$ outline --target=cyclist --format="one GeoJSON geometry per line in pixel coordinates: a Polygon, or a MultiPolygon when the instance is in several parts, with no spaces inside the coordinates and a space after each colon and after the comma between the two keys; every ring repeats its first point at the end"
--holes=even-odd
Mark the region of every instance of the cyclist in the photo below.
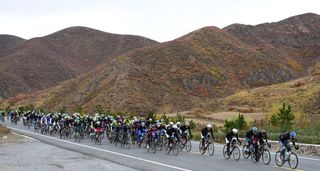
{"type": "Polygon", "coordinates": [[[271,147],[271,145],[268,141],[268,137],[265,129],[261,130],[258,134],[259,144],[262,145],[266,144],[265,143],[265,141],[270,149],[271,147]]]}
{"type": "Polygon", "coordinates": [[[140,146],[141,146],[140,142],[142,138],[143,135],[146,134],[147,128],[144,121],[141,121],[141,124],[138,126],[137,131],[137,142],[139,145],[140,146]]]}
{"type": "Polygon", "coordinates": [[[296,150],[300,149],[298,148],[300,147],[296,146],[295,142],[296,134],[294,131],[289,131],[291,132],[286,132],[280,135],[279,138],[279,142],[281,149],[282,147],[281,155],[282,155],[284,159],[285,157],[285,150],[287,150],[287,152],[291,151],[291,148],[289,142],[290,138],[296,150]]]}
{"type": "Polygon", "coordinates": [[[202,147],[206,146],[205,145],[205,138],[209,135],[211,135],[212,139],[214,138],[213,133],[212,127],[211,124],[208,124],[207,126],[201,129],[201,135],[202,147]]]}
{"type": "Polygon", "coordinates": [[[245,133],[245,139],[248,144],[248,146],[251,153],[253,150],[253,139],[258,137],[258,128],[254,127],[253,128],[245,133]]]}
{"type": "MultiPolygon", "coordinates": [[[[178,139],[179,129],[178,131],[177,125],[172,125],[171,127],[170,125],[167,129],[166,136],[169,140],[168,147],[171,147],[172,142],[173,144],[173,139],[176,138],[178,139]]],[[[169,124],[171,125],[171,123],[169,124]]]]}
{"type": "Polygon", "coordinates": [[[225,138],[227,146],[227,152],[229,156],[230,154],[230,144],[231,144],[233,139],[236,138],[237,140],[240,144],[241,146],[241,141],[239,139],[238,134],[238,130],[235,128],[234,128],[228,133],[227,133],[225,138]]]}
{"type": "Polygon", "coordinates": [[[188,139],[188,134],[191,140],[193,136],[192,135],[191,130],[189,124],[189,122],[184,123],[186,124],[182,124],[182,126],[180,128],[182,135],[182,137],[186,138],[187,141],[188,139]]]}

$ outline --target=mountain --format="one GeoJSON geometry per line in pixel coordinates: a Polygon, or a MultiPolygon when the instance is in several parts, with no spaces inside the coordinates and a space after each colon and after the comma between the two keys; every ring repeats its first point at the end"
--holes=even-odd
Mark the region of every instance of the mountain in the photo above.
{"type": "Polygon", "coordinates": [[[112,34],[84,27],[71,27],[46,36],[23,41],[18,38],[12,37],[4,38],[0,37],[1,42],[5,42],[0,47],[5,50],[0,54],[0,89],[1,87],[0,97],[6,98],[11,97],[20,93],[27,93],[57,85],[58,83],[75,77],[90,70],[99,65],[106,62],[119,55],[135,49],[156,44],[158,42],[139,36],[112,34]]]}
{"type": "Polygon", "coordinates": [[[25,41],[25,40],[19,37],[18,37],[11,35],[6,35],[2,34],[1,36],[0,34],[0,56],[1,58],[1,54],[6,51],[24,41],[25,41]]]}
{"type": "MultiPolygon", "coordinates": [[[[221,100],[243,91],[286,82],[306,77],[316,68],[315,63],[319,60],[320,16],[315,14],[304,14],[273,23],[267,23],[254,26],[235,24],[222,29],[215,27],[204,27],[172,41],[134,50],[114,58],[109,62],[102,65],[91,71],[31,97],[27,97],[22,101],[34,103],[39,107],[51,110],[56,110],[64,106],[72,110],[80,106],[91,113],[97,103],[112,111],[138,112],[139,113],[151,111],[160,112],[174,112],[199,108],[210,110],[219,110],[221,100]]],[[[20,101],[16,99],[12,101],[20,101]]]]}
{"type": "Polygon", "coordinates": [[[287,59],[287,63],[292,69],[297,71],[295,77],[300,77],[310,72],[315,62],[320,60],[320,51],[318,50],[320,47],[320,16],[312,13],[308,13],[289,18],[275,23],[267,23],[254,26],[238,24],[233,24],[223,29],[235,36],[245,43],[251,46],[256,50],[275,60],[282,60],[287,59]]]}
{"type": "Polygon", "coordinates": [[[266,112],[265,108],[266,109],[271,109],[273,105],[278,105],[283,103],[287,103],[293,105],[295,111],[297,111],[308,114],[320,114],[320,62],[314,69],[311,75],[291,81],[283,83],[268,86],[260,87],[248,90],[244,90],[230,96],[220,99],[215,103],[218,103],[220,107],[220,110],[226,110],[230,109],[235,110],[245,110],[253,112],[259,112],[254,110],[258,110],[266,112]]]}

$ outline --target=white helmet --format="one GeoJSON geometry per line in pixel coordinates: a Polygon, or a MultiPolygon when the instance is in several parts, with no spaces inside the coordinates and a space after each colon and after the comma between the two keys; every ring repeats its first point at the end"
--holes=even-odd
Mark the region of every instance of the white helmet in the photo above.
{"type": "Polygon", "coordinates": [[[176,124],[177,126],[181,124],[182,123],[178,122],[176,124]]]}
{"type": "Polygon", "coordinates": [[[173,127],[171,128],[177,129],[177,125],[173,125],[173,127]]]}
{"type": "Polygon", "coordinates": [[[238,132],[238,130],[234,128],[232,130],[233,134],[237,134],[238,132]]]}
{"type": "Polygon", "coordinates": [[[173,122],[168,123],[170,124],[171,127],[173,124],[173,122]]]}
{"type": "Polygon", "coordinates": [[[208,123],[207,128],[212,128],[211,124],[209,124],[208,123]]]}
{"type": "Polygon", "coordinates": [[[188,126],[189,126],[189,122],[186,122],[185,125],[188,126]]]}

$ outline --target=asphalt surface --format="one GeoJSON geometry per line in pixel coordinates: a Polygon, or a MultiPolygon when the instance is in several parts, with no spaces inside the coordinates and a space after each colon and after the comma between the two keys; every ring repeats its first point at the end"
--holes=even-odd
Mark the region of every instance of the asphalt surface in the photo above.
{"type": "Polygon", "coordinates": [[[3,171],[69,171],[102,171],[100,170],[109,171],[136,171],[136,170],[107,161],[89,156],[79,153],[67,150],[43,143],[37,140],[29,140],[25,138],[25,139],[12,143],[6,143],[0,145],[0,170],[3,171]]]}
{"type": "MultiPolygon", "coordinates": [[[[271,152],[271,162],[269,165],[265,165],[261,162],[257,163],[253,163],[250,159],[245,159],[241,157],[240,161],[235,161],[232,157],[228,160],[225,160],[222,154],[223,144],[215,144],[215,152],[213,156],[203,155],[199,154],[198,149],[198,142],[193,142],[191,152],[180,152],[178,156],[168,155],[163,151],[159,151],[155,154],[146,151],[146,149],[133,146],[129,149],[122,149],[119,147],[109,143],[105,137],[101,145],[96,145],[88,139],[83,140],[81,143],[76,143],[72,140],[62,140],[57,137],[52,137],[33,132],[33,129],[29,129],[20,124],[16,125],[7,124],[7,127],[16,132],[39,140],[45,143],[53,145],[62,148],[77,152],[104,160],[130,168],[138,170],[151,170],[155,171],[172,170],[176,170],[187,171],[191,170],[196,171],[206,171],[210,170],[229,171],[233,170],[242,171],[265,171],[274,170],[276,171],[291,170],[286,162],[282,168],[277,167],[274,161],[274,152],[271,152]]],[[[320,171],[320,158],[299,155],[299,165],[296,171],[320,171]]]]}

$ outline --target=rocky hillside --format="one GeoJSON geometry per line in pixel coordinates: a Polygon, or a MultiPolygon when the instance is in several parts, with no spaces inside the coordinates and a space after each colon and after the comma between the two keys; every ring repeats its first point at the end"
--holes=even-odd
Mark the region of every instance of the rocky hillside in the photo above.
{"type": "Polygon", "coordinates": [[[2,57],[2,55],[1,54],[10,49],[15,47],[17,45],[24,41],[24,39],[22,39],[22,38],[11,35],[0,35],[0,57],[2,57]]]}
{"type": "Polygon", "coordinates": [[[22,93],[27,93],[57,85],[60,81],[68,80],[88,71],[101,64],[109,61],[119,55],[135,49],[156,44],[155,41],[140,36],[120,35],[107,33],[83,27],[71,27],[44,37],[36,38],[24,41],[18,38],[12,37],[0,37],[0,90],[1,88],[0,97],[7,98],[22,93]]]}
{"type": "Polygon", "coordinates": [[[245,109],[250,112],[258,112],[253,110],[259,110],[263,112],[267,112],[274,105],[285,103],[288,103],[294,106],[294,110],[297,111],[308,114],[320,114],[320,62],[313,70],[311,75],[306,77],[284,83],[256,88],[249,90],[245,90],[224,98],[218,100],[219,107],[220,105],[220,110],[229,110],[231,109],[236,111],[240,109],[245,109]]]}
{"type": "Polygon", "coordinates": [[[100,66],[94,70],[37,95],[27,98],[29,102],[33,102],[39,107],[56,110],[66,105],[71,110],[80,106],[91,112],[96,104],[100,104],[111,110],[142,112],[150,111],[165,112],[172,112],[197,108],[205,108],[209,110],[219,110],[221,100],[241,91],[253,88],[286,82],[307,76],[315,66],[315,61],[319,60],[320,16],[313,14],[305,14],[286,19],[275,23],[268,23],[255,26],[250,26],[235,24],[222,29],[214,27],[207,27],[197,30],[175,40],[150,47],[141,48],[119,56],[115,58],[110,62],[100,66]]]}

